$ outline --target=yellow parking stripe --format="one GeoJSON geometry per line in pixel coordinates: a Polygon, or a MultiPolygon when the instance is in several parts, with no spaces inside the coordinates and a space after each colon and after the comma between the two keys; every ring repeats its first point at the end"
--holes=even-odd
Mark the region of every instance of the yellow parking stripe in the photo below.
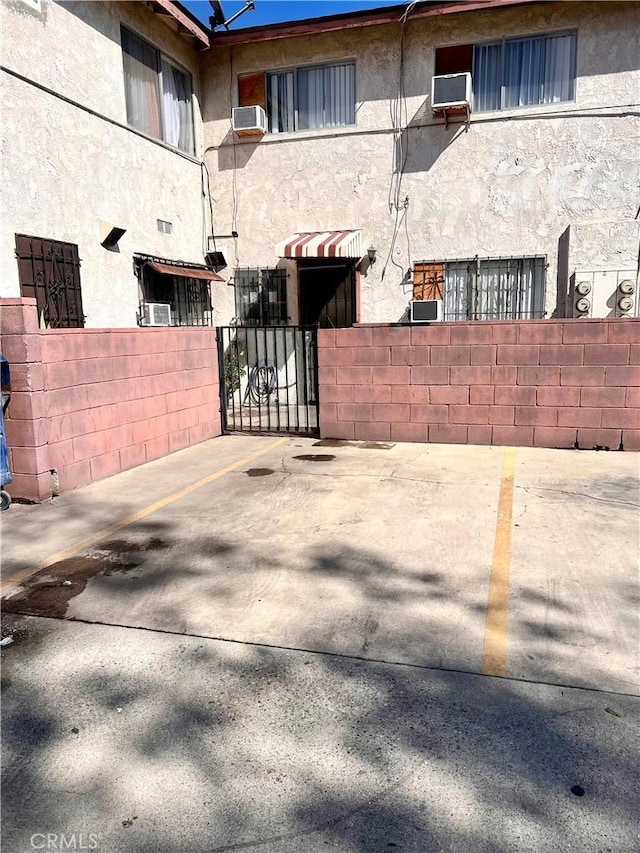
{"type": "Polygon", "coordinates": [[[234,470],[253,461],[260,456],[287,442],[288,438],[283,438],[269,444],[261,450],[251,455],[229,465],[193,483],[102,529],[88,537],[49,557],[4,579],[0,585],[1,592],[19,583],[34,573],[72,556],[120,530],[177,501],[234,470]]]}
{"type": "Polygon", "coordinates": [[[509,594],[514,481],[515,448],[506,448],[504,455],[491,575],[489,585],[488,604],[483,647],[482,674],[501,676],[506,674],[508,635],[509,594]]]}

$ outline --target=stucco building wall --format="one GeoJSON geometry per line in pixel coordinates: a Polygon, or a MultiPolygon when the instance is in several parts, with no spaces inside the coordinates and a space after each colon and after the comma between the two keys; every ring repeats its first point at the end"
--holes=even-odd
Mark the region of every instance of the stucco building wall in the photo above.
{"type": "MultiPolygon", "coordinates": [[[[202,71],[204,131],[207,163],[214,176],[219,231],[239,231],[234,251],[238,266],[276,265],[275,244],[295,231],[362,228],[364,245],[374,244],[379,259],[361,279],[361,321],[394,321],[402,318],[412,291],[402,278],[416,260],[543,254],[547,256],[546,316],[555,314],[558,288],[566,288],[566,276],[558,283],[559,240],[568,227],[595,220],[609,223],[633,221],[637,208],[640,77],[637,56],[638,7],[632,3],[563,3],[446,15],[408,21],[404,37],[404,100],[398,101],[401,27],[399,23],[222,48],[216,45],[204,58],[202,71]],[[432,118],[429,99],[435,47],[566,29],[577,29],[576,102],[472,115],[469,129],[457,121],[446,127],[432,118]],[[356,59],[356,127],[264,136],[259,142],[235,140],[230,131],[231,107],[237,103],[237,75],[349,58],[356,59]],[[409,200],[405,219],[394,238],[396,212],[389,206],[390,193],[398,179],[394,148],[400,138],[407,154],[397,198],[409,200]],[[395,133],[392,117],[402,107],[403,134],[395,133]]],[[[633,228],[606,229],[618,243],[610,251],[623,268],[635,265],[638,249],[633,228]]],[[[571,257],[577,267],[590,263],[590,258],[571,257]]]]}
{"type": "MultiPolygon", "coordinates": [[[[139,300],[138,287],[132,264],[134,252],[203,264],[209,217],[201,189],[202,134],[198,53],[194,43],[171,29],[142,3],[58,3],[42,0],[40,13],[19,0],[4,0],[0,7],[3,40],[3,66],[14,74],[2,72],[3,123],[2,150],[3,217],[0,226],[0,296],[20,296],[15,249],[15,233],[75,243],[79,248],[82,295],[87,327],[134,327],[139,300]],[[120,27],[121,23],[143,36],[193,75],[196,157],[187,156],[127,128],[120,27]],[[127,229],[114,252],[101,246],[103,222],[127,229]],[[158,232],[157,219],[172,222],[172,234],[158,232]],[[62,96],[56,97],[36,83],[62,96]]],[[[213,287],[214,309],[229,298],[226,286],[213,287]]]]}

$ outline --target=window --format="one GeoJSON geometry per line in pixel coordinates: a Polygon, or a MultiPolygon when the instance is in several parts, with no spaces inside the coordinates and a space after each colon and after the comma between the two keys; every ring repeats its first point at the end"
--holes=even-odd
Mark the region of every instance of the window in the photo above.
{"type": "Polygon", "coordinates": [[[450,47],[437,49],[435,59],[435,74],[472,72],[474,103],[474,111],[478,112],[507,109],[531,105],[550,104],[571,101],[575,98],[576,58],[576,32],[571,32],[509,39],[491,43],[450,47]]]}
{"type": "Polygon", "coordinates": [[[544,316],[546,261],[544,255],[520,258],[470,259],[449,261],[416,263],[414,267],[414,299],[443,299],[444,320],[536,319],[544,316]]]}
{"type": "Polygon", "coordinates": [[[211,300],[209,280],[187,277],[185,268],[180,268],[180,274],[173,275],[158,272],[147,263],[139,267],[139,274],[142,288],[143,302],[169,304],[171,308],[171,324],[175,326],[213,326],[213,309],[211,300]]]}
{"type": "Polygon", "coordinates": [[[236,316],[242,325],[253,326],[282,325],[287,323],[286,272],[285,268],[262,269],[248,268],[235,270],[234,277],[236,308],[236,316]]]}
{"type": "Polygon", "coordinates": [[[75,244],[16,234],[16,252],[21,296],[36,299],[40,326],[44,328],[83,328],[84,318],[81,295],[78,246],[75,244]]]}
{"type": "Polygon", "coordinates": [[[328,64],[263,74],[244,75],[239,78],[239,106],[245,106],[257,104],[266,109],[269,133],[289,132],[351,125],[355,125],[355,62],[328,64]]]}
{"type": "Polygon", "coordinates": [[[190,154],[194,154],[194,144],[191,75],[175,65],[155,48],[126,29],[121,27],[127,119],[129,125],[142,132],[190,154]]]}

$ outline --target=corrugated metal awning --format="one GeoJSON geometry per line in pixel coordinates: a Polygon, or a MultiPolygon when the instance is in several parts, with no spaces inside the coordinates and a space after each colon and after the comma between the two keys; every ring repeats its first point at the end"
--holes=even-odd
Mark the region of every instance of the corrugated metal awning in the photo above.
{"type": "Polygon", "coordinates": [[[160,263],[155,261],[147,261],[146,265],[158,272],[163,274],[188,278],[216,281],[223,281],[225,280],[212,270],[205,269],[197,267],[191,267],[160,263]]]}
{"type": "Polygon", "coordinates": [[[296,233],[276,245],[276,252],[279,257],[294,258],[362,258],[362,239],[360,230],[344,230],[342,231],[312,232],[296,233]]]}

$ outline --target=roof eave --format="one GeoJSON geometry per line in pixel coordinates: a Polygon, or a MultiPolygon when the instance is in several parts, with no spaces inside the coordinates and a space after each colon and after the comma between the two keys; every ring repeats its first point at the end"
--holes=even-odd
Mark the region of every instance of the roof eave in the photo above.
{"type": "Polygon", "coordinates": [[[210,46],[210,31],[203,25],[180,3],[175,0],[150,0],[149,4],[156,13],[170,18],[177,23],[179,30],[195,39],[203,49],[210,46]]]}
{"type": "MultiPolygon", "coordinates": [[[[366,10],[357,12],[268,25],[225,32],[212,32],[211,37],[211,47],[216,46],[233,45],[301,36],[398,22],[407,9],[407,3],[375,10],[366,10]]],[[[427,2],[416,5],[409,14],[409,20],[440,15],[514,6],[543,2],[549,0],[449,0],[449,2],[427,2]]]]}

